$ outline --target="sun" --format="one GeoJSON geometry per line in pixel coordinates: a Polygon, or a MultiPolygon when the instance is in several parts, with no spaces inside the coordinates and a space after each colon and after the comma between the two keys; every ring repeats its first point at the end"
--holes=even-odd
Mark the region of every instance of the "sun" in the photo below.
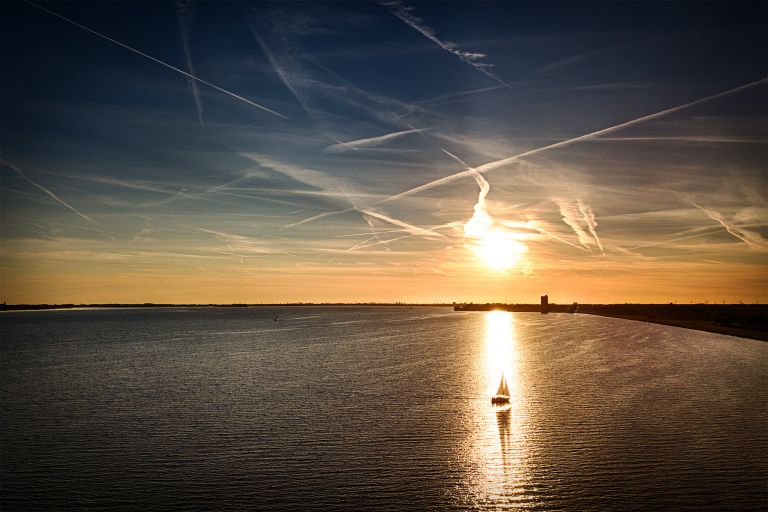
{"type": "Polygon", "coordinates": [[[481,260],[489,267],[500,272],[504,272],[509,269],[516,266],[527,251],[527,247],[522,243],[512,238],[510,233],[490,229],[484,232],[470,247],[481,260]]]}

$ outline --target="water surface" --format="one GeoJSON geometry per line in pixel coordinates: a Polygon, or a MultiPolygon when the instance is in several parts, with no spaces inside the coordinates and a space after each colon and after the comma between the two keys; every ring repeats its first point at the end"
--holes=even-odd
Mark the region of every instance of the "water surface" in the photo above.
{"type": "Polygon", "coordinates": [[[555,510],[765,510],[768,506],[768,343],[659,325],[585,315],[489,312],[454,312],[445,308],[370,307],[115,309],[5,313],[1,315],[0,389],[1,395],[0,507],[4,509],[90,509],[417,510],[512,509],[555,510]],[[488,401],[505,371],[513,395],[509,408],[493,408],[488,401]]]}

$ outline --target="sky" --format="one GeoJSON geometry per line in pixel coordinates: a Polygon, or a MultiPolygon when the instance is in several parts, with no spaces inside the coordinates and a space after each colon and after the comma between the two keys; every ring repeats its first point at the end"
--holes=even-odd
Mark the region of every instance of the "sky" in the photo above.
{"type": "Polygon", "coordinates": [[[695,302],[768,302],[768,85],[767,4],[763,2],[241,2],[2,2],[0,14],[0,299],[8,303],[68,303],[535,302],[545,292],[554,303],[695,302]]]}

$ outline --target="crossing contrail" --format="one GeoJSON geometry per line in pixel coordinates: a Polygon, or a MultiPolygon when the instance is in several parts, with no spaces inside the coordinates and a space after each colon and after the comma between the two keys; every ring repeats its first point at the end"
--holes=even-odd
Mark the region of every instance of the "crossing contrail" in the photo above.
{"type": "Polygon", "coordinates": [[[280,118],[287,119],[285,115],[263,106],[225,89],[169,64],[143,52],[109,37],[46,8],[36,4],[28,0],[24,1],[34,7],[48,13],[73,25],[144,57],[165,67],[183,75],[191,79],[206,85],[240,101],[267,112],[280,118]]]}
{"type": "Polygon", "coordinates": [[[411,189],[382,200],[375,204],[396,200],[413,194],[431,189],[461,179],[474,176],[478,173],[483,174],[504,166],[526,157],[550,150],[571,145],[583,141],[592,139],[644,122],[659,118],[696,105],[748,89],[758,85],[768,83],[768,77],[700,99],[696,100],[661,111],[593,132],[535,149],[509,157],[491,162],[450,175],[411,189]]]}
{"type": "Polygon", "coordinates": [[[12,164],[4,160],[0,159],[0,165],[3,165],[15,171],[20,177],[52,198],[81,217],[91,222],[95,222],[93,219],[82,213],[58,197],[51,191],[27,177],[21,170],[12,164]]]}

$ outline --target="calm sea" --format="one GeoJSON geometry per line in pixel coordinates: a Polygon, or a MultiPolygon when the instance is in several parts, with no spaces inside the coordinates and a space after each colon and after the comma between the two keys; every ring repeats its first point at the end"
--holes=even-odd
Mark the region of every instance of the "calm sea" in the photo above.
{"type": "Polygon", "coordinates": [[[566,510],[765,510],[768,506],[768,343],[657,325],[585,315],[489,312],[454,312],[445,308],[371,307],[107,309],[6,313],[0,315],[2,334],[0,369],[0,507],[4,510],[106,509],[115,510],[428,510],[503,509],[566,510]],[[513,395],[509,408],[493,408],[489,399],[505,372],[513,395]]]}

